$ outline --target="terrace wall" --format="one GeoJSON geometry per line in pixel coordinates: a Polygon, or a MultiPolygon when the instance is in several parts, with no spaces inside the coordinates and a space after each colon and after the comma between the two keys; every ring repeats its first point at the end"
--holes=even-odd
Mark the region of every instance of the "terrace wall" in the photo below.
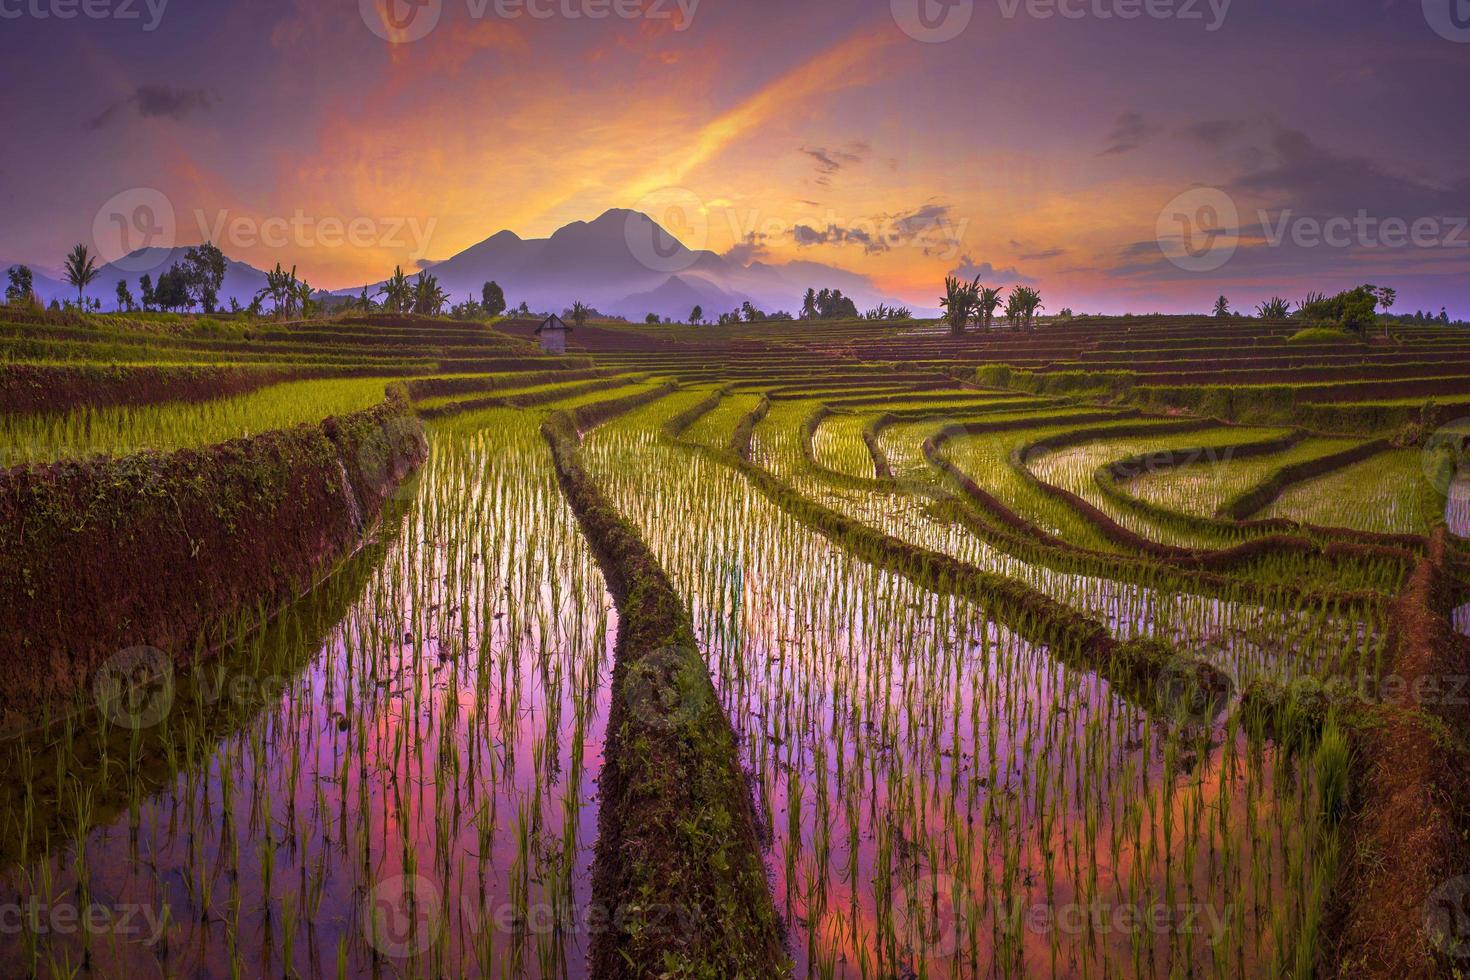
{"type": "Polygon", "coordinates": [[[124,651],[143,646],[160,649],[181,664],[210,650],[235,616],[268,612],[296,596],[357,547],[400,484],[427,456],[422,427],[397,393],[377,409],[198,450],[33,465],[0,471],[0,647],[0,726],[25,725],[84,696],[98,669],[124,651]]]}

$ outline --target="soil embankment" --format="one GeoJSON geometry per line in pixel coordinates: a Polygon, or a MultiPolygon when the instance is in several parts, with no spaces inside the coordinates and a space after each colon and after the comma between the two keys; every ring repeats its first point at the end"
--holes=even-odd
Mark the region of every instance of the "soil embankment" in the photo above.
{"type": "Polygon", "coordinates": [[[97,457],[0,471],[0,619],[0,645],[8,654],[0,664],[0,728],[24,725],[74,704],[103,665],[135,647],[155,647],[183,663],[218,644],[219,632],[239,616],[272,609],[299,594],[358,546],[402,481],[425,460],[427,449],[421,425],[399,394],[373,410],[195,450],[112,459],[97,457]]]}

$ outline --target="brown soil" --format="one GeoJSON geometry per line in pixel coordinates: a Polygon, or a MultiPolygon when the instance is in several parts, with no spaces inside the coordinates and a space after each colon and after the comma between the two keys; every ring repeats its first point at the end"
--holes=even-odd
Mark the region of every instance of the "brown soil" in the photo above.
{"type": "Polygon", "coordinates": [[[157,648],[181,663],[212,647],[232,618],[272,608],[296,596],[357,545],[401,481],[424,460],[427,451],[420,425],[400,399],[364,413],[195,450],[112,459],[96,458],[17,468],[0,473],[0,631],[0,691],[0,727],[29,724],[48,711],[66,711],[86,690],[96,671],[124,651],[143,646],[157,648]]]}

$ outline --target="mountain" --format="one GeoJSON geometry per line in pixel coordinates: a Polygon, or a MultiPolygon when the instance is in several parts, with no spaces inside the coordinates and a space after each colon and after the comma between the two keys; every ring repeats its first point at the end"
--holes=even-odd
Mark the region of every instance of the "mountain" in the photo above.
{"type": "MultiPolygon", "coordinates": [[[[100,300],[104,311],[114,310],[116,304],[116,286],[119,279],[125,279],[136,301],[140,298],[139,278],[146,274],[154,282],[173,265],[183,263],[187,247],[173,249],[157,248],[140,249],[114,262],[101,266],[99,275],[85,291],[86,297],[100,300]]],[[[227,309],[232,297],[247,306],[265,284],[265,272],[226,256],[226,271],[219,297],[220,306],[227,309]]],[[[76,300],[76,289],[63,281],[44,275],[32,265],[35,292],[42,302],[48,304],[53,300],[76,300]]]]}
{"type": "MultiPolygon", "coordinates": [[[[612,209],[590,222],[579,221],[563,226],[546,239],[525,239],[505,230],[429,268],[455,302],[479,295],[485,281],[499,282],[512,306],[525,302],[535,311],[560,312],[579,300],[604,313],[641,321],[649,312],[683,321],[697,304],[710,319],[750,301],[762,310],[798,312],[806,288],[840,288],[862,308],[890,301],[864,276],[814,262],[756,263],[746,266],[711,251],[690,249],[646,215],[634,210],[612,209]]],[[[360,288],[338,291],[337,295],[356,295],[360,288]]],[[[373,292],[382,282],[367,286],[373,292]]]]}
{"type": "Polygon", "coordinates": [[[745,301],[756,302],[747,295],[728,292],[698,276],[672,276],[655,289],[626,297],[622,304],[629,309],[639,309],[662,316],[669,316],[681,322],[688,318],[694,307],[700,306],[706,319],[714,319],[721,313],[740,308],[745,301]]]}
{"type": "MultiPolygon", "coordinates": [[[[839,288],[862,309],[893,299],[883,295],[867,277],[820,263],[805,261],[743,264],[712,251],[689,249],[644,213],[613,208],[592,221],[571,222],[544,239],[526,239],[504,230],[442,261],[427,265],[454,302],[480,296],[484,282],[498,281],[512,307],[525,301],[534,311],[560,312],[579,300],[604,313],[641,321],[649,312],[683,321],[698,304],[710,320],[750,302],[763,311],[797,313],[807,288],[839,288]]],[[[139,278],[146,273],[155,281],[172,265],[183,261],[187,248],[144,248],[104,267],[85,295],[100,300],[104,310],[114,309],[117,280],[125,278],[135,299],[140,297],[139,278]]],[[[227,271],[218,302],[227,309],[232,298],[246,306],[265,285],[266,272],[227,257],[227,271]]],[[[43,302],[76,297],[74,288],[33,268],[36,291],[43,302]]],[[[331,295],[356,297],[364,286],[334,291],[331,295]]],[[[375,294],[381,281],[365,286],[375,294]]]]}

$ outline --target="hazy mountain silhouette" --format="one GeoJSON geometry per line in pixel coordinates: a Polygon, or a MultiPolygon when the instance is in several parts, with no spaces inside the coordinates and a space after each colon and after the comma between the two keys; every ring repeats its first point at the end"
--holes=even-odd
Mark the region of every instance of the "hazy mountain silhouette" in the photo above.
{"type": "MultiPolygon", "coordinates": [[[[535,311],[561,312],[578,299],[602,312],[641,321],[649,312],[683,322],[697,304],[711,321],[749,301],[765,312],[798,312],[806,288],[838,288],[853,298],[861,310],[887,300],[867,277],[817,262],[753,263],[746,265],[711,251],[690,249],[647,216],[634,210],[612,209],[590,222],[577,220],[544,239],[524,239],[509,230],[500,232],[447,259],[427,265],[454,302],[480,297],[484,282],[499,282],[512,308],[524,301],[535,311]]],[[[114,310],[117,279],[126,279],[135,300],[141,299],[138,279],[145,273],[155,282],[171,265],[183,262],[187,247],[140,249],[119,262],[105,265],[85,294],[102,302],[103,310],[114,310]]],[[[266,284],[264,271],[227,257],[227,271],[219,297],[219,307],[227,309],[232,298],[246,306],[266,284]]],[[[36,291],[43,301],[74,299],[77,291],[62,281],[32,265],[36,291]]],[[[332,295],[357,297],[363,286],[332,291],[332,295]]],[[[381,280],[366,287],[373,295],[381,280]]]]}
{"type": "MultiPolygon", "coordinates": [[[[139,249],[114,263],[102,264],[98,278],[85,290],[86,297],[100,300],[104,311],[116,309],[116,286],[119,279],[125,279],[136,303],[141,301],[139,279],[146,273],[154,284],[172,265],[184,263],[187,247],[139,249]]],[[[228,309],[231,296],[242,304],[247,306],[266,282],[265,272],[226,256],[226,273],[219,296],[219,307],[228,309]]],[[[76,300],[77,290],[62,280],[45,274],[32,266],[35,291],[44,304],[54,300],[76,300]]]]}
{"type": "MultiPolygon", "coordinates": [[[[526,301],[533,310],[559,312],[579,300],[605,313],[641,320],[649,312],[683,321],[698,304],[710,320],[749,301],[763,310],[798,312],[806,288],[840,288],[862,307],[874,305],[884,298],[866,277],[815,262],[756,263],[746,266],[711,251],[690,249],[643,213],[613,208],[591,222],[579,221],[563,226],[546,239],[525,239],[505,230],[429,268],[456,302],[479,294],[483,283],[493,280],[500,284],[512,307],[526,301]]],[[[343,289],[342,295],[360,291],[343,289]]]]}

